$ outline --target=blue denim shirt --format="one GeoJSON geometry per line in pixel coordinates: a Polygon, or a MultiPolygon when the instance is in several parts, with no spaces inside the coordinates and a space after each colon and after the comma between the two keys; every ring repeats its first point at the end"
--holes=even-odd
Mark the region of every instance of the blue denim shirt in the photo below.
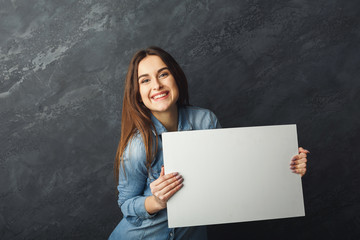
{"type": "MultiPolygon", "coordinates": [[[[151,165],[151,171],[148,172],[146,168],[146,155],[143,141],[140,134],[136,134],[131,140],[124,151],[124,159],[125,175],[122,167],[120,170],[118,190],[119,191],[118,202],[123,214],[123,218],[111,234],[108,240],[121,239],[152,239],[156,240],[169,239],[194,239],[198,240],[207,239],[206,226],[177,228],[168,228],[167,215],[166,208],[152,215],[147,212],[145,208],[145,198],[152,195],[150,187],[150,183],[159,177],[163,163],[162,141],[161,134],[167,131],[165,127],[152,115],[150,115],[159,136],[158,143],[158,151],[156,156],[151,165]]],[[[178,131],[198,130],[220,128],[220,125],[214,113],[208,110],[191,106],[179,108],[178,123],[178,131]]]]}

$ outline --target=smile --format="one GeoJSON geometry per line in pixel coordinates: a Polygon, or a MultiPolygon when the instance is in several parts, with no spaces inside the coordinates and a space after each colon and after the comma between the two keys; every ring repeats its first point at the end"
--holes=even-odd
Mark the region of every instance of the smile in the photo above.
{"type": "Polygon", "coordinates": [[[163,99],[167,97],[169,92],[167,91],[165,92],[164,92],[157,94],[156,95],[151,98],[155,100],[163,99]]]}

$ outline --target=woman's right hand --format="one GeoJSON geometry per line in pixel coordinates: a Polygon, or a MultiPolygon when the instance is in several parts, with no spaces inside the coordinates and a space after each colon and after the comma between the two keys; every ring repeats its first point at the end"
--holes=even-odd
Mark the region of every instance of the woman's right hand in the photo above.
{"type": "Polygon", "coordinates": [[[174,194],[182,188],[183,184],[183,180],[182,176],[178,173],[177,172],[164,175],[164,167],[162,167],[161,172],[159,178],[154,181],[150,184],[151,191],[152,193],[157,206],[152,206],[159,210],[166,208],[167,202],[174,194]]]}

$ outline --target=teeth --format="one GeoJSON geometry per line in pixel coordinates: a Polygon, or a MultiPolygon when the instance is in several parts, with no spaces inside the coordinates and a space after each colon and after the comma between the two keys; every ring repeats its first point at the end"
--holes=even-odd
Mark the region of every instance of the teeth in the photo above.
{"type": "Polygon", "coordinates": [[[167,93],[163,93],[165,94],[161,94],[154,97],[154,99],[157,99],[163,97],[167,95],[167,93]]]}

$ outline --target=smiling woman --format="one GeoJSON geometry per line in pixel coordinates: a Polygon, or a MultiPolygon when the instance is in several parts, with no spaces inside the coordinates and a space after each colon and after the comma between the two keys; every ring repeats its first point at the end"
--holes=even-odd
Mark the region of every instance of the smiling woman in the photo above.
{"type": "Polygon", "coordinates": [[[108,239],[206,239],[206,227],[196,227],[172,229],[168,228],[166,206],[167,200],[182,188],[184,180],[179,173],[164,174],[162,151],[162,144],[161,133],[168,131],[180,131],[216,128],[220,126],[215,115],[208,110],[190,106],[189,101],[187,80],[183,71],[170,54],[157,47],[151,47],[145,50],[138,51],[131,60],[126,78],[122,113],[121,136],[115,160],[115,175],[117,179],[119,195],[118,202],[123,214],[123,218],[108,239]]]}
{"type": "Polygon", "coordinates": [[[177,131],[177,107],[176,103],[179,97],[179,91],[173,75],[169,69],[159,56],[151,55],[146,57],[140,62],[138,67],[139,81],[141,101],[164,126],[164,127],[170,131],[177,131]]]}
{"type": "MultiPolygon", "coordinates": [[[[184,73],[172,56],[160,48],[156,47],[151,47],[145,50],[138,51],[131,60],[126,78],[122,112],[121,137],[115,158],[115,174],[118,184],[118,203],[123,214],[123,218],[108,239],[194,239],[198,240],[207,239],[206,226],[177,228],[168,228],[166,207],[168,200],[182,188],[184,180],[180,174],[176,172],[164,175],[162,147],[162,133],[169,131],[182,131],[221,128],[214,113],[206,109],[190,106],[189,101],[187,80],[184,73]]],[[[301,153],[295,156],[291,166],[294,171],[303,175],[306,170],[306,156],[307,150],[299,149],[301,153]]]]}

